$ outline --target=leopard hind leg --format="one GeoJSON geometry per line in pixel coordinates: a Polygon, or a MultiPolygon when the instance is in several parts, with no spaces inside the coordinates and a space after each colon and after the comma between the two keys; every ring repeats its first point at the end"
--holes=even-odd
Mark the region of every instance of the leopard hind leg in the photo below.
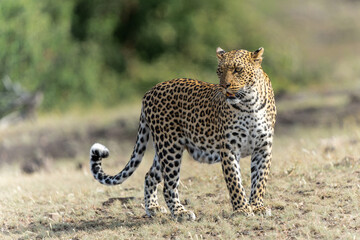
{"type": "Polygon", "coordinates": [[[157,193],[159,183],[162,181],[162,174],[158,156],[159,155],[155,154],[153,164],[150,169],[147,173],[145,177],[144,195],[146,212],[148,216],[154,216],[158,214],[159,212],[162,213],[167,213],[166,209],[158,204],[158,200],[157,193]]]}
{"type": "Polygon", "coordinates": [[[165,138],[169,140],[163,144],[169,146],[166,148],[159,148],[159,158],[162,172],[164,180],[164,185],[163,192],[166,203],[171,212],[174,219],[178,221],[188,220],[192,221],[196,219],[195,215],[192,211],[186,210],[184,206],[180,202],[178,190],[180,175],[180,168],[182,155],[184,148],[184,146],[177,142],[170,139],[172,138],[165,138]]]}

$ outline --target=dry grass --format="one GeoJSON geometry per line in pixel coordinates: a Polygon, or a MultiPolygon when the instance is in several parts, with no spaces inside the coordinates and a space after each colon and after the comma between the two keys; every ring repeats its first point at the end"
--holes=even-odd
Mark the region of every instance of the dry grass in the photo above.
{"type": "MultiPolygon", "coordinates": [[[[143,196],[143,183],[144,175],[151,165],[153,153],[150,147],[140,167],[130,179],[120,186],[114,187],[103,186],[96,182],[89,173],[87,157],[57,162],[48,170],[29,175],[21,173],[17,166],[3,166],[0,170],[0,239],[151,239],[285,239],[360,239],[360,127],[350,124],[345,124],[345,129],[333,128],[294,129],[275,138],[272,170],[265,201],[272,209],[273,216],[266,218],[259,216],[248,218],[240,216],[233,216],[229,198],[219,165],[202,165],[191,160],[185,153],[181,175],[180,195],[187,208],[193,210],[197,216],[196,222],[175,222],[167,214],[154,218],[144,217],[143,196]],[[79,161],[85,163],[83,168],[75,167],[79,161]],[[135,197],[127,201],[127,197],[135,197]]],[[[111,174],[122,168],[130,155],[131,146],[126,143],[127,148],[120,148],[112,152],[112,157],[104,163],[106,170],[111,174]]],[[[249,190],[249,158],[240,160],[245,187],[249,190]]],[[[164,203],[160,188],[160,204],[164,203]]],[[[85,154],[89,151],[84,149],[85,154]]]]}

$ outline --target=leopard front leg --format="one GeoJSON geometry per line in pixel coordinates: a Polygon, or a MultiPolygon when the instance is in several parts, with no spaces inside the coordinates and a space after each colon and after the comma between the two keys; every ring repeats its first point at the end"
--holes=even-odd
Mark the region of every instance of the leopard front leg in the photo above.
{"type": "Polygon", "coordinates": [[[262,143],[263,147],[257,148],[255,150],[251,157],[251,193],[250,197],[249,202],[255,214],[259,214],[267,216],[271,216],[271,209],[264,206],[263,202],[263,198],[265,193],[266,185],[268,177],[271,164],[272,155],[272,151],[271,142],[265,142],[267,143],[262,143]]]}
{"type": "MultiPolygon", "coordinates": [[[[251,207],[247,201],[245,191],[242,183],[239,163],[235,157],[231,152],[228,147],[226,150],[222,150],[220,154],[221,155],[222,167],[223,172],[226,183],[230,196],[233,209],[236,213],[242,214],[246,216],[250,216],[253,215],[251,207]]],[[[228,146],[230,145],[225,145],[228,146]]]]}

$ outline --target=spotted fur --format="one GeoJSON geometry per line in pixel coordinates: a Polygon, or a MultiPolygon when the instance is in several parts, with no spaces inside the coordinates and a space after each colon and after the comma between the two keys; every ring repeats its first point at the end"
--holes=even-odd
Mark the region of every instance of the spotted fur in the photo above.
{"type": "Polygon", "coordinates": [[[109,155],[107,148],[99,144],[94,144],[90,151],[90,158],[91,170],[95,178],[103,184],[112,185],[120,184],[133,173],[140,163],[146,149],[150,133],[154,142],[155,154],[153,164],[145,177],[145,207],[148,215],[153,215],[166,209],[159,206],[157,199],[157,185],[164,180],[164,187],[163,191],[166,204],[175,218],[195,220],[195,214],[185,209],[179,199],[178,189],[181,163],[183,150],[187,150],[196,161],[209,164],[221,162],[223,173],[234,211],[248,215],[256,213],[269,214],[271,210],[263,206],[263,199],[272,157],[272,144],[276,112],[273,90],[269,79],[261,67],[263,48],[251,52],[244,50],[235,50],[227,52],[218,47],[217,56],[219,61],[217,72],[221,84],[213,84],[191,79],[176,79],[158,84],[144,95],[136,143],[130,160],[122,171],[113,176],[106,175],[101,168],[101,160],[109,155]],[[247,200],[241,179],[239,159],[251,155],[251,191],[249,200],[247,200]]]}

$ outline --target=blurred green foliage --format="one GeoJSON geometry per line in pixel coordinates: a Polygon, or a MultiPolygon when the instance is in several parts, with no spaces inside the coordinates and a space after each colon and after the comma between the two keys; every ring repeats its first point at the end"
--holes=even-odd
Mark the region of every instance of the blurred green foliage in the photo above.
{"type": "Polygon", "coordinates": [[[295,38],[282,33],[271,20],[271,16],[278,14],[278,5],[263,1],[211,0],[184,1],[176,0],[65,0],[61,1],[43,0],[2,0],[0,4],[0,77],[8,76],[30,91],[41,90],[44,94],[43,109],[64,108],[78,104],[100,103],[112,105],[130,98],[137,98],[156,83],[178,77],[189,77],[216,83],[217,79],[215,72],[217,61],[215,54],[216,47],[220,46],[226,50],[241,49],[255,50],[261,46],[265,48],[264,70],[270,75],[276,91],[291,89],[322,76],[317,67],[307,66],[295,38]]]}

